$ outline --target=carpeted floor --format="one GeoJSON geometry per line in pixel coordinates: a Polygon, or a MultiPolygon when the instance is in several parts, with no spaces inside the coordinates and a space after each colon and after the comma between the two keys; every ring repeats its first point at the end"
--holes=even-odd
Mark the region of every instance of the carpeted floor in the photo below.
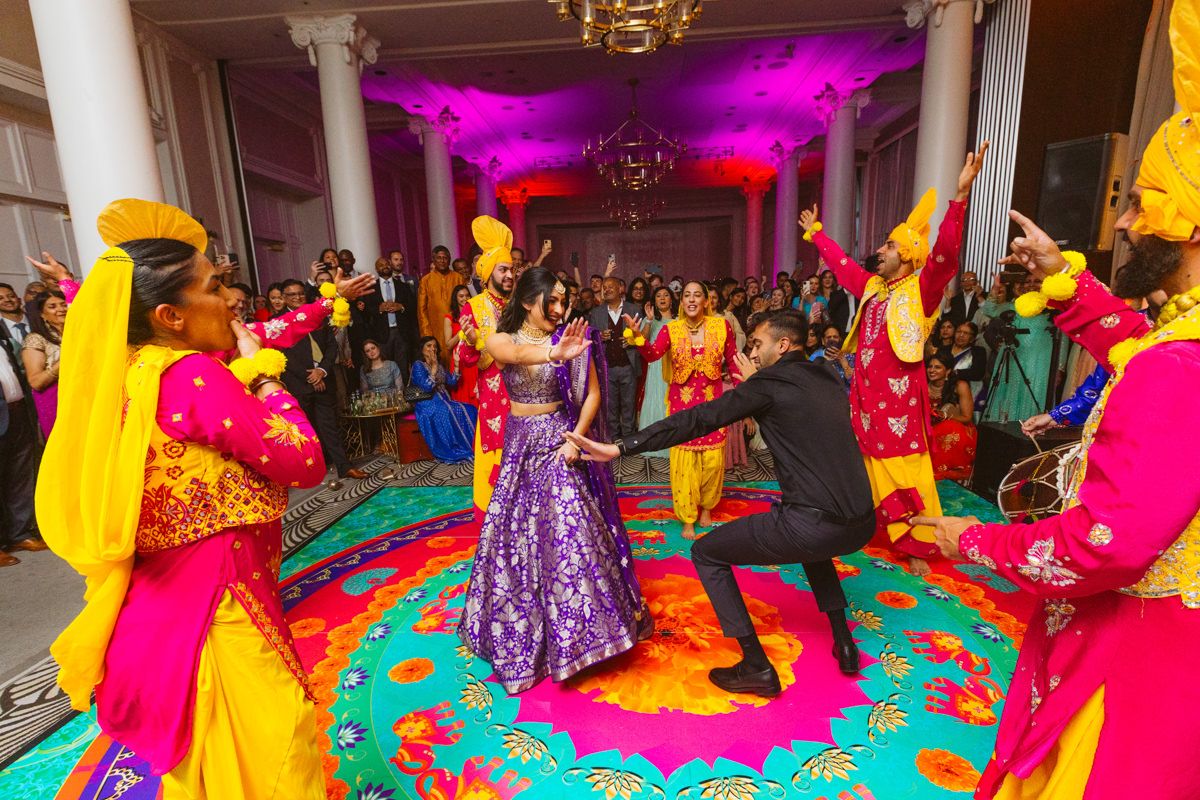
{"type": "MultiPolygon", "coordinates": [[[[792,567],[740,570],[739,579],[772,661],[780,666],[785,692],[773,701],[720,693],[704,677],[710,667],[735,662],[735,646],[723,638],[693,570],[664,486],[625,486],[620,494],[643,586],[657,620],[657,635],[631,652],[563,684],[544,683],[515,698],[489,680],[490,667],[462,650],[454,633],[476,538],[467,487],[383,488],[286,561],[283,593],[290,623],[319,695],[331,796],[368,800],[471,797],[727,798],[812,796],[852,800],[965,796],[989,756],[1027,610],[1013,586],[979,567],[941,562],[925,581],[908,576],[889,552],[873,548],[846,558],[840,567],[867,665],[859,678],[842,677],[830,655],[828,627],[812,601],[802,572],[792,567]]],[[[0,796],[7,798],[155,798],[158,784],[139,760],[99,733],[91,715],[79,715],[0,775],[0,796]]],[[[716,520],[762,510],[775,494],[768,484],[754,483],[728,489],[716,520]]],[[[947,513],[971,513],[994,520],[995,510],[955,485],[939,486],[947,513]]]]}

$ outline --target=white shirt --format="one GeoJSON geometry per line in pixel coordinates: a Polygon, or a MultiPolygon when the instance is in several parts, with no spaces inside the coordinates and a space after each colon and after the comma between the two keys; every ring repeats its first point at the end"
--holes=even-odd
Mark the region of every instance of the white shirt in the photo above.
{"type": "Polygon", "coordinates": [[[610,319],[614,324],[618,322],[621,316],[621,313],[623,309],[623,304],[614,309],[606,305],[610,319]]]}
{"type": "Polygon", "coordinates": [[[0,390],[2,390],[3,398],[6,403],[12,403],[22,400],[24,396],[20,381],[6,352],[0,347],[0,390]]]}
{"type": "Polygon", "coordinates": [[[18,350],[24,339],[31,329],[27,318],[23,316],[20,321],[15,322],[5,317],[1,317],[8,328],[10,336],[16,343],[18,350]],[[24,329],[23,331],[17,328],[18,325],[22,325],[24,329]]]}
{"type": "MultiPolygon", "coordinates": [[[[385,302],[395,302],[396,296],[395,286],[393,282],[393,278],[384,279],[380,277],[378,284],[381,300],[385,302]]],[[[387,313],[389,327],[393,328],[397,326],[397,322],[396,313],[387,313]]]]}

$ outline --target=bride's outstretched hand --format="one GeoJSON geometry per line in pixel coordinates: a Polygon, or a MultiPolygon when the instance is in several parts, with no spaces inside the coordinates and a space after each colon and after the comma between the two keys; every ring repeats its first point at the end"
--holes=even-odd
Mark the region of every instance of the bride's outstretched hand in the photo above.
{"type": "Polygon", "coordinates": [[[572,431],[567,431],[562,434],[566,441],[576,446],[581,451],[583,461],[609,462],[621,454],[617,445],[597,442],[572,431]]]}
{"type": "Polygon", "coordinates": [[[550,357],[552,361],[563,361],[573,359],[581,355],[587,350],[591,343],[587,335],[587,323],[583,318],[579,318],[565,326],[559,341],[551,348],[550,357]]]}

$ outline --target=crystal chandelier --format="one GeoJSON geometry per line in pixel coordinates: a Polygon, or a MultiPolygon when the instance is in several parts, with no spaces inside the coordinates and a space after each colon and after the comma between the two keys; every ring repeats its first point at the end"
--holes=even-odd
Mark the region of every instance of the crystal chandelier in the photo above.
{"type": "Polygon", "coordinates": [[[651,3],[625,0],[547,0],[556,6],[559,21],[566,21],[574,17],[580,24],[582,44],[586,47],[602,43],[610,53],[644,53],[653,51],[665,43],[680,44],[692,21],[699,18],[702,12],[702,0],[655,0],[651,3]]]}
{"type": "Polygon", "coordinates": [[[686,150],[686,145],[668,137],[639,118],[637,109],[636,90],[638,79],[629,80],[633,99],[629,117],[609,136],[601,136],[594,146],[589,139],[583,151],[583,156],[593,163],[602,178],[619,191],[640,191],[655,185],[674,169],[677,161],[686,150]]]}
{"type": "Polygon", "coordinates": [[[617,222],[622,229],[636,230],[647,225],[655,219],[665,206],[665,202],[648,192],[636,192],[622,193],[606,198],[602,206],[609,214],[610,218],[617,222]]]}

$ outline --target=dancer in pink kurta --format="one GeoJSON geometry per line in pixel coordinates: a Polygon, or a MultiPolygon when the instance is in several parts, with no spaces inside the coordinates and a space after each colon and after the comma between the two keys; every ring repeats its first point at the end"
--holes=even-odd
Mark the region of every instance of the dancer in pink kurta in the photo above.
{"type": "Polygon", "coordinates": [[[839,245],[822,232],[815,208],[802,212],[800,223],[806,230],[805,238],[816,245],[824,262],[832,268],[840,284],[862,300],[843,349],[857,354],[850,394],[853,425],[872,487],[879,532],[886,532],[894,548],[908,555],[914,574],[923,575],[930,571],[926,560],[937,552],[931,528],[911,524],[915,514],[937,515],[941,513],[930,454],[931,431],[928,410],[928,389],[924,363],[924,345],[937,318],[945,287],[957,274],[967,198],[989,144],[986,140],[978,153],[969,153],[958,181],[958,195],[950,202],[931,252],[928,222],[936,204],[936,191],[929,189],[905,222],[896,227],[877,253],[880,257],[879,275],[872,275],[847,257],[839,245]]]}

